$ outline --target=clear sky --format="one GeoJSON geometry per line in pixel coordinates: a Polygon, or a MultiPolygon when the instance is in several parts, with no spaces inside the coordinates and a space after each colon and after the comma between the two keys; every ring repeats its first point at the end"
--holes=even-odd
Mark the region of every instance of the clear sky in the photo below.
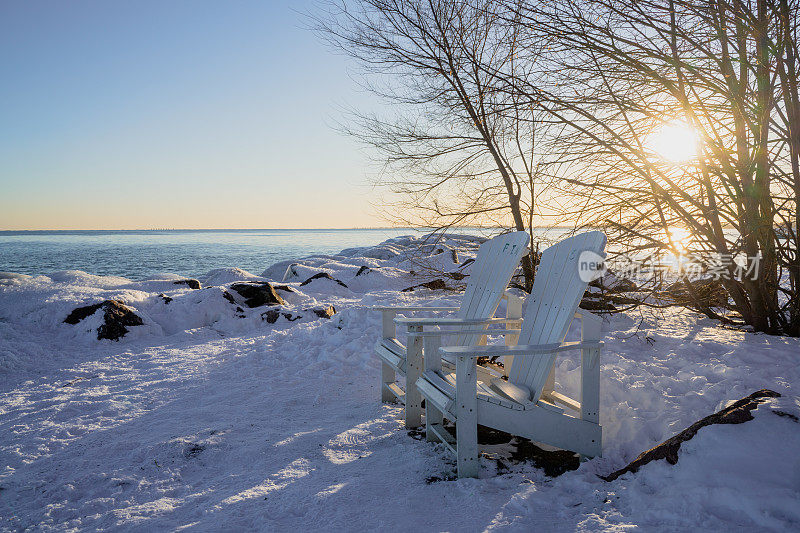
{"type": "Polygon", "coordinates": [[[309,29],[303,14],[313,10],[311,2],[257,1],[145,0],[49,1],[5,0],[0,3],[0,229],[259,228],[363,227],[384,225],[370,205],[372,191],[366,184],[367,163],[356,142],[331,128],[344,106],[371,102],[350,77],[349,60],[330,51],[309,29]]]}

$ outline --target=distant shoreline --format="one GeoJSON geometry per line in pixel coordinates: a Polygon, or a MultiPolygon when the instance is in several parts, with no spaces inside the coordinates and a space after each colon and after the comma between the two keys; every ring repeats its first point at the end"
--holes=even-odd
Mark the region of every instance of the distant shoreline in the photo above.
{"type": "MultiPolygon", "coordinates": [[[[322,228],[160,228],[138,229],[34,229],[0,230],[0,235],[21,234],[85,233],[134,233],[199,232],[251,232],[256,231],[299,232],[349,231],[388,230],[432,231],[437,228],[410,227],[400,226],[387,226],[383,227],[322,228]]],[[[485,227],[481,226],[451,226],[450,230],[490,230],[505,229],[500,226],[485,227]]],[[[563,226],[543,226],[532,228],[536,230],[553,229],[571,229],[571,227],[563,226]]]]}

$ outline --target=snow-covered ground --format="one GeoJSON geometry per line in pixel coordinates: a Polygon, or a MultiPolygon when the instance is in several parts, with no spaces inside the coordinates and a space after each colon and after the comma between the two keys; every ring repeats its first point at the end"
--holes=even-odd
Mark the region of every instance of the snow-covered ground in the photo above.
{"type": "MultiPolygon", "coordinates": [[[[604,455],[554,479],[521,462],[499,475],[493,457],[482,457],[482,478],[429,482],[431,478],[451,479],[455,463],[441,448],[413,438],[403,429],[400,408],[379,404],[379,365],[371,350],[380,330],[379,317],[369,306],[392,304],[457,305],[458,293],[424,290],[398,292],[419,282],[405,273],[427,268],[408,254],[419,242],[403,237],[375,247],[276,265],[258,276],[233,268],[210,272],[196,291],[166,275],[140,282],[71,271],[36,277],[2,275],[0,281],[0,530],[287,530],[370,530],[404,527],[414,530],[633,530],[800,530],[800,423],[774,411],[800,416],[800,341],[734,331],[687,312],[617,315],[606,322],[606,348],[602,357],[601,422],[604,428],[604,455]],[[730,402],[765,387],[784,395],[760,405],[750,423],[707,426],[681,448],[677,466],[659,460],[609,483],[597,478],[627,464],[642,452],[730,402]],[[62,322],[73,309],[109,299],[121,300],[144,320],[118,342],[96,339],[102,311],[73,325],[62,322]],[[271,325],[261,317],[266,308],[247,308],[230,283],[270,279],[294,290],[278,290],[295,322],[282,315],[271,325]],[[333,304],[338,312],[331,320],[318,318],[307,309],[333,304]],[[324,271],[347,286],[322,277],[300,287],[309,276],[324,271]]],[[[475,252],[475,241],[455,238],[427,261],[454,272],[475,252]]],[[[568,357],[558,362],[559,386],[571,392],[578,384],[577,362],[568,357]]]]}

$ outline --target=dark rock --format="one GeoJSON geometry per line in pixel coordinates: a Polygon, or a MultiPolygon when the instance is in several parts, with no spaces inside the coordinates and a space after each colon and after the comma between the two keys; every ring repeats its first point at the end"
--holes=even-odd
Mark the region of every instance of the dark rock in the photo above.
{"type": "Polygon", "coordinates": [[[197,290],[202,289],[199,281],[195,279],[183,279],[181,280],[177,280],[173,282],[176,285],[187,285],[189,288],[197,290]]]}
{"type": "Polygon", "coordinates": [[[361,266],[355,275],[357,277],[363,274],[368,274],[373,271],[372,270],[372,269],[366,266],[361,266]]]}
{"type": "Polygon", "coordinates": [[[633,461],[625,467],[606,476],[599,476],[606,481],[612,481],[624,474],[630,472],[635,472],[644,465],[654,460],[665,459],[668,463],[673,465],[678,462],[678,452],[682,443],[694,437],[700,428],[714,424],[739,424],[754,419],[751,411],[768,398],[781,397],[779,393],[766,389],[762,389],[746,397],[719,411],[700,420],[678,434],[668,439],[657,446],[641,454],[633,461]]]}
{"type": "Polygon", "coordinates": [[[447,475],[434,476],[430,476],[426,478],[426,484],[431,484],[446,481],[456,481],[458,478],[456,473],[452,472],[451,474],[447,475]]]}
{"type": "Polygon", "coordinates": [[[227,290],[223,290],[222,294],[225,299],[230,303],[234,305],[236,305],[236,303],[234,298],[227,290]]]}
{"type": "Polygon", "coordinates": [[[780,410],[776,410],[772,411],[774,414],[779,416],[788,418],[794,422],[799,423],[800,423],[800,418],[794,414],[790,413],[780,410]]]}
{"type": "Polygon", "coordinates": [[[469,276],[460,272],[449,272],[451,273],[446,273],[447,276],[457,281],[463,280],[464,279],[469,276]]]}
{"type": "Polygon", "coordinates": [[[569,471],[578,469],[580,462],[579,456],[572,452],[565,450],[555,450],[551,451],[541,448],[528,439],[517,437],[511,444],[516,445],[516,449],[511,455],[511,459],[518,461],[525,461],[529,462],[536,468],[541,468],[546,476],[551,477],[556,477],[569,471]]]}
{"type": "Polygon", "coordinates": [[[169,304],[172,300],[173,299],[167,296],[162,293],[161,292],[158,296],[163,300],[165,304],[169,304]]]}
{"type": "Polygon", "coordinates": [[[325,307],[313,308],[309,310],[314,313],[317,317],[322,318],[330,319],[337,312],[334,306],[327,306],[325,307]]]}
{"type": "Polygon", "coordinates": [[[276,322],[280,315],[280,309],[271,309],[262,313],[261,316],[262,320],[264,320],[268,323],[272,324],[276,322]]]}
{"type": "Polygon", "coordinates": [[[301,319],[303,315],[296,315],[290,312],[282,312],[278,309],[271,309],[261,314],[262,319],[266,321],[267,323],[274,324],[280,316],[283,316],[287,321],[292,322],[301,319]]]}
{"type": "Polygon", "coordinates": [[[276,293],[274,288],[267,282],[249,282],[245,283],[236,283],[231,285],[230,288],[246,299],[244,304],[251,308],[259,307],[265,305],[285,305],[283,298],[276,293]]]}
{"type": "Polygon", "coordinates": [[[325,272],[321,272],[314,275],[304,281],[300,285],[301,287],[306,285],[315,280],[320,279],[327,279],[335,282],[345,288],[349,287],[346,284],[339,280],[334,278],[329,274],[325,272]]]}
{"type": "Polygon", "coordinates": [[[99,327],[97,331],[97,335],[98,339],[104,339],[117,340],[125,335],[128,331],[127,326],[134,326],[143,325],[142,319],[134,313],[132,309],[117,301],[110,300],[104,303],[104,324],[99,327]]]}
{"type": "Polygon", "coordinates": [[[72,325],[76,324],[87,317],[92,315],[102,306],[104,302],[99,303],[77,308],[68,315],[63,322],[72,325]]]}
{"type": "Polygon", "coordinates": [[[129,331],[126,327],[142,325],[143,321],[132,309],[124,305],[121,301],[115,300],[107,300],[98,304],[94,304],[73,310],[66,318],[64,322],[70,324],[76,324],[80,321],[93,314],[102,308],[104,315],[103,317],[104,323],[98,327],[97,334],[98,340],[104,339],[117,340],[122,337],[129,331]]]}
{"type": "MultiPolygon", "coordinates": [[[[536,468],[541,468],[547,477],[556,477],[566,472],[575,470],[579,467],[580,459],[574,452],[562,450],[548,451],[538,446],[530,440],[520,437],[489,427],[478,425],[478,444],[485,447],[494,446],[501,448],[506,461],[513,463],[529,463],[536,468]]],[[[505,462],[489,454],[488,458],[496,460],[499,471],[508,470],[505,462]]],[[[455,439],[455,426],[447,422],[445,428],[455,439]]]]}
{"type": "Polygon", "coordinates": [[[459,269],[462,269],[469,265],[475,261],[473,258],[467,258],[459,267],[459,269]]]}
{"type": "Polygon", "coordinates": [[[294,289],[287,285],[273,285],[273,289],[283,291],[285,292],[296,293],[294,289]]]}
{"type": "Polygon", "coordinates": [[[451,254],[451,258],[453,263],[458,263],[459,259],[457,251],[454,249],[452,249],[450,250],[451,254]]]}
{"type": "Polygon", "coordinates": [[[451,290],[441,278],[437,278],[437,279],[406,288],[401,291],[404,292],[409,292],[414,290],[418,288],[426,288],[432,290],[451,290]]]}
{"type": "Polygon", "coordinates": [[[246,315],[243,309],[238,305],[236,303],[235,299],[232,294],[228,291],[223,289],[222,294],[223,298],[231,304],[235,306],[236,316],[240,318],[245,318],[246,315]]]}

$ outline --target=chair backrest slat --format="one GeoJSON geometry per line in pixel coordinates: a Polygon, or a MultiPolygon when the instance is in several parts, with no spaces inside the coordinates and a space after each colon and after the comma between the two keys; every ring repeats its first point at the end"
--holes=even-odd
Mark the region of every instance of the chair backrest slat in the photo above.
{"type": "MultiPolygon", "coordinates": [[[[583,252],[590,251],[603,257],[606,240],[605,234],[600,231],[592,231],[570,237],[548,248],[542,253],[532,292],[528,298],[519,343],[536,345],[558,343],[563,341],[573,317],[589,283],[582,279],[579,270],[579,262],[583,252]]],[[[527,385],[533,392],[532,401],[538,401],[555,359],[555,355],[538,357],[515,357],[509,373],[509,381],[527,385]]]]}
{"type": "MultiPolygon", "coordinates": [[[[456,316],[463,318],[489,318],[493,316],[513,274],[518,266],[521,259],[527,252],[529,237],[527,232],[519,231],[498,236],[483,243],[479,249],[469,277],[460,308],[456,316]]],[[[449,344],[458,345],[471,345],[477,343],[480,334],[457,335],[449,344]]],[[[457,329],[475,329],[474,325],[457,329]]]]}
{"type": "Polygon", "coordinates": [[[492,239],[483,243],[480,247],[476,256],[475,262],[472,267],[470,275],[467,279],[467,285],[464,293],[462,296],[462,303],[457,315],[461,318],[466,318],[475,312],[475,303],[479,294],[484,288],[496,254],[494,253],[497,248],[499,241],[492,239]]]}

